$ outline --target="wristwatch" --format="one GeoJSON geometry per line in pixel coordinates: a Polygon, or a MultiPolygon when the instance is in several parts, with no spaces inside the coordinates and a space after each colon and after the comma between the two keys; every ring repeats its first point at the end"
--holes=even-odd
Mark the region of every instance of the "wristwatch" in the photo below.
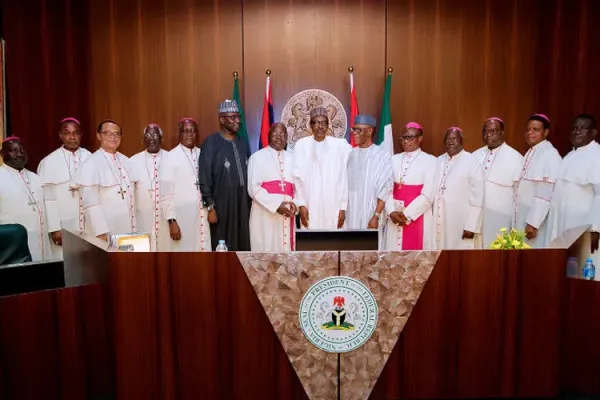
{"type": "Polygon", "coordinates": [[[214,210],[214,205],[209,205],[207,208],[208,211],[210,211],[214,210]]]}
{"type": "Polygon", "coordinates": [[[176,219],[170,218],[172,219],[168,219],[167,221],[169,225],[170,225],[175,222],[176,222],[176,219]]]}
{"type": "Polygon", "coordinates": [[[381,213],[375,212],[373,216],[377,217],[378,218],[382,217],[381,216],[381,213]]]}

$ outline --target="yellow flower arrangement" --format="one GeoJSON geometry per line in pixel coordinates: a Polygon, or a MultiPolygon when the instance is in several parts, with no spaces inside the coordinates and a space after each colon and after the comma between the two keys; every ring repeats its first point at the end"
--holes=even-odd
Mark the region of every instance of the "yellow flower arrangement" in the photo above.
{"type": "Polygon", "coordinates": [[[490,244],[490,249],[500,249],[504,250],[515,249],[530,249],[531,247],[525,241],[525,232],[514,229],[509,230],[506,228],[502,228],[494,241],[490,244]]]}

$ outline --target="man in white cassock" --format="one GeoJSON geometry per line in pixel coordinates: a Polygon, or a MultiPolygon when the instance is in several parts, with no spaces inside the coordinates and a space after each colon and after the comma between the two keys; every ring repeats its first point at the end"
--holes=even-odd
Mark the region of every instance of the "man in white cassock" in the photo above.
{"type": "Polygon", "coordinates": [[[542,114],[536,114],[531,116],[527,122],[525,140],[530,147],[525,155],[519,178],[516,184],[516,200],[513,227],[519,230],[524,230],[527,243],[533,248],[544,248],[547,243],[546,223],[554,188],[555,178],[562,159],[556,149],[547,139],[550,127],[550,122],[548,117],[542,114]]]}
{"type": "Polygon", "coordinates": [[[464,150],[462,129],[455,127],[451,127],[446,132],[443,139],[446,153],[437,158],[437,164],[435,176],[435,193],[433,205],[433,213],[432,228],[434,249],[472,249],[480,247],[481,241],[475,239],[480,232],[485,183],[482,169],[478,160],[470,153],[464,150]]]}
{"type": "Polygon", "coordinates": [[[518,180],[521,171],[523,159],[522,155],[504,142],[504,123],[499,117],[491,117],[486,120],[482,129],[483,140],[486,145],[473,153],[482,166],[486,182],[485,189],[482,232],[483,247],[487,249],[496,238],[502,228],[511,229],[513,224],[513,218],[515,206],[515,184],[518,180]]]}
{"type": "Polygon", "coordinates": [[[252,201],[249,223],[250,227],[250,235],[251,251],[269,252],[284,251],[293,251],[295,238],[294,225],[297,208],[293,201],[295,192],[293,183],[292,172],[293,162],[291,154],[285,150],[288,138],[287,129],[283,123],[275,123],[270,127],[268,136],[269,146],[258,151],[250,157],[248,167],[248,191],[252,201]]]}
{"type": "Polygon", "coordinates": [[[100,143],[100,148],[87,159],[74,178],[75,184],[81,187],[83,210],[85,217],[85,233],[105,240],[109,240],[109,234],[122,234],[136,232],[135,197],[135,178],[129,159],[117,151],[121,141],[121,126],[114,121],[110,120],[104,120],[98,125],[97,138],[100,143]]]}
{"type": "Polygon", "coordinates": [[[423,139],[423,128],[417,122],[411,122],[405,126],[401,137],[403,152],[392,157],[392,164],[394,183],[393,193],[386,202],[386,209],[388,216],[386,228],[385,249],[389,251],[402,250],[413,250],[432,249],[431,234],[432,207],[434,192],[434,180],[436,161],[435,157],[422,151],[420,147],[423,139]]]}
{"type": "Polygon", "coordinates": [[[160,190],[159,177],[167,152],[161,148],[163,137],[163,130],[157,124],[150,124],[144,129],[143,138],[145,150],[134,155],[130,160],[132,169],[137,181],[135,188],[135,198],[137,231],[151,235],[150,246],[151,251],[168,251],[170,238],[168,225],[160,209],[160,190]]]}
{"type": "MultiPolygon", "coordinates": [[[[82,133],[80,123],[76,118],[68,117],[59,122],[59,137],[63,145],[40,161],[37,172],[42,182],[43,187],[47,200],[46,204],[48,213],[57,213],[60,218],[61,228],[77,233],[84,231],[84,219],[81,212],[83,207],[80,192],[73,182],[73,178],[84,162],[92,154],[87,150],[80,147],[82,133]]],[[[58,246],[52,243],[52,249],[58,258],[62,258],[62,235],[59,231],[57,241],[58,246]]]]}
{"type": "Polygon", "coordinates": [[[373,137],[376,120],[372,116],[364,115],[356,115],[354,125],[351,129],[351,133],[357,146],[350,153],[348,164],[348,185],[349,189],[348,208],[346,213],[347,225],[348,229],[378,229],[380,248],[383,244],[383,227],[385,204],[392,192],[393,184],[391,157],[386,151],[373,143],[373,137]]]}
{"type": "Polygon", "coordinates": [[[293,172],[296,191],[296,201],[299,211],[301,226],[307,229],[320,230],[340,229],[344,226],[348,201],[348,186],[347,165],[351,147],[345,139],[337,138],[327,135],[329,128],[329,118],[326,108],[317,107],[310,110],[310,127],[313,135],[301,139],[296,142],[294,149],[294,165],[293,172]]]}
{"type": "MultiPolygon", "coordinates": [[[[596,142],[597,132],[596,122],[593,116],[586,114],[581,114],[574,119],[570,136],[573,148],[561,162],[556,178],[556,182],[548,219],[549,237],[550,241],[558,238],[570,229],[586,225],[590,226],[583,238],[583,243],[587,248],[596,268],[600,265],[600,259],[598,249],[600,234],[600,145],[596,142]]],[[[600,281],[600,274],[596,272],[595,279],[600,281]]],[[[586,260],[580,260],[581,265],[586,260]]]]}
{"type": "Polygon", "coordinates": [[[161,206],[165,219],[168,223],[170,239],[168,243],[168,251],[188,252],[199,251],[211,251],[211,239],[207,208],[203,207],[202,195],[199,187],[198,178],[200,149],[195,145],[198,132],[197,122],[191,118],[184,118],[178,123],[179,137],[179,144],[169,152],[165,160],[165,164],[160,175],[161,206]]]}
{"type": "Polygon", "coordinates": [[[33,261],[39,261],[56,259],[56,255],[51,249],[51,239],[58,245],[60,238],[60,219],[56,210],[48,212],[45,204],[46,200],[42,186],[42,181],[36,174],[24,168],[29,158],[23,143],[18,137],[9,137],[3,141],[1,153],[4,163],[0,168],[0,224],[20,224],[26,229],[28,238],[28,245],[33,261]]]}

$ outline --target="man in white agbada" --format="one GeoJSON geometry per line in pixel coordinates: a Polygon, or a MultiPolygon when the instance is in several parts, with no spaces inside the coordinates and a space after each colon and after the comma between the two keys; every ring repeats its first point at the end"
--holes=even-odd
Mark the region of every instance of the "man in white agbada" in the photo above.
{"type": "Polygon", "coordinates": [[[264,252],[281,251],[294,251],[294,225],[297,208],[293,201],[295,193],[292,175],[293,162],[291,154],[285,150],[288,138],[287,129],[283,123],[275,123],[270,127],[268,139],[269,146],[258,151],[250,157],[248,167],[248,191],[252,201],[249,223],[251,250],[264,252]]]}
{"type": "Polygon", "coordinates": [[[348,209],[346,213],[347,225],[348,229],[379,229],[381,246],[383,239],[381,235],[383,228],[385,204],[392,192],[393,182],[391,156],[381,148],[373,143],[373,136],[376,120],[372,116],[364,115],[356,115],[354,125],[351,129],[351,133],[357,146],[351,150],[348,163],[348,184],[349,190],[348,209]]]}
{"type": "Polygon", "coordinates": [[[184,118],[178,123],[179,135],[179,144],[168,153],[163,170],[160,177],[161,206],[165,218],[168,222],[170,239],[169,244],[169,251],[189,252],[196,251],[211,251],[211,243],[210,228],[207,219],[208,211],[203,205],[201,192],[199,188],[198,177],[200,149],[195,145],[198,132],[197,122],[191,118],[184,118]]]}
{"type": "Polygon", "coordinates": [[[443,137],[446,153],[437,158],[435,181],[436,192],[433,205],[433,242],[436,249],[472,249],[480,247],[481,241],[476,239],[480,232],[485,183],[482,169],[478,160],[470,153],[464,150],[462,129],[455,127],[450,127],[443,137]]]}
{"type": "Polygon", "coordinates": [[[515,183],[519,178],[522,166],[523,158],[521,154],[504,142],[504,123],[499,117],[491,117],[486,120],[482,129],[483,140],[486,145],[473,153],[482,166],[486,182],[485,189],[483,222],[482,231],[483,247],[487,249],[496,238],[502,228],[511,229],[512,225],[515,206],[515,183]]]}
{"type": "MultiPolygon", "coordinates": [[[[596,122],[593,116],[586,114],[581,114],[574,119],[570,135],[573,148],[562,161],[558,172],[548,220],[548,228],[550,232],[550,240],[554,240],[564,234],[569,229],[587,225],[591,226],[584,235],[583,242],[589,251],[584,251],[584,256],[591,256],[596,267],[600,264],[600,259],[598,249],[600,234],[600,146],[595,140],[597,136],[596,122]]],[[[596,272],[595,279],[600,281],[600,274],[596,272]]],[[[585,263],[585,258],[579,260],[580,264],[585,263]]]]}
{"type": "Polygon", "coordinates": [[[121,141],[121,126],[114,121],[110,120],[104,120],[99,125],[97,131],[97,138],[100,143],[100,148],[87,159],[74,178],[75,184],[81,187],[83,207],[83,211],[85,215],[85,232],[104,240],[109,240],[108,234],[122,234],[136,232],[135,197],[135,178],[129,159],[117,151],[121,141]]]}
{"type": "Polygon", "coordinates": [[[341,229],[344,225],[348,201],[348,190],[347,165],[351,147],[345,139],[337,138],[327,135],[329,128],[329,118],[326,108],[316,107],[310,111],[310,127],[313,135],[301,139],[296,142],[294,149],[294,165],[293,172],[296,191],[296,204],[299,208],[300,221],[303,227],[309,229],[341,229]]]}
{"type": "Polygon", "coordinates": [[[434,156],[424,152],[420,148],[423,138],[423,128],[417,122],[410,122],[405,127],[401,136],[403,152],[392,157],[392,164],[394,183],[393,193],[386,202],[386,211],[389,216],[387,220],[384,249],[389,251],[400,250],[413,250],[432,249],[431,236],[432,204],[435,191],[434,185],[436,160],[434,156]]]}
{"type": "Polygon", "coordinates": [[[1,153],[4,163],[0,168],[0,224],[21,224],[27,231],[28,245],[33,261],[38,261],[55,259],[55,254],[51,249],[51,240],[58,244],[60,240],[60,221],[58,213],[54,210],[48,214],[45,203],[45,197],[41,180],[36,174],[26,169],[25,166],[28,160],[28,156],[23,142],[18,137],[9,137],[3,141],[1,153]]]}
{"type": "Polygon", "coordinates": [[[150,243],[150,251],[168,251],[170,239],[169,228],[160,208],[160,190],[159,177],[167,152],[161,148],[163,137],[163,130],[157,124],[150,124],[144,129],[143,138],[145,150],[135,155],[130,159],[133,172],[137,180],[135,188],[135,196],[137,231],[149,234],[151,238],[150,243]]]}
{"type": "Polygon", "coordinates": [[[546,223],[554,188],[555,178],[562,160],[558,152],[547,139],[550,127],[550,122],[548,117],[542,114],[535,114],[528,119],[525,140],[530,147],[525,155],[522,168],[516,186],[516,200],[513,227],[519,230],[524,230],[527,242],[532,248],[543,248],[547,244],[546,223]]]}
{"type": "MultiPolygon", "coordinates": [[[[47,200],[46,204],[48,213],[59,213],[61,228],[76,232],[82,232],[84,228],[84,219],[81,212],[83,207],[80,193],[73,181],[73,177],[86,159],[92,154],[87,150],[80,147],[82,133],[80,123],[76,118],[68,117],[59,122],[59,137],[63,145],[43,159],[39,164],[37,172],[41,180],[45,194],[47,200]]],[[[62,257],[62,249],[57,245],[53,245],[53,250],[58,258],[62,257]]],[[[62,235],[59,231],[56,243],[62,246],[62,235]]]]}

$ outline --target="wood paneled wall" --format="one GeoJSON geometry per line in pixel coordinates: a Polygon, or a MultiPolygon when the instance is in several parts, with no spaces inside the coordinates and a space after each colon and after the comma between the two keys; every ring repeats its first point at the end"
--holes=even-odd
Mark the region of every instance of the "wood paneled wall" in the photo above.
{"type": "Polygon", "coordinates": [[[526,150],[523,136],[525,121],[532,112],[548,113],[555,128],[553,139],[563,154],[569,149],[567,133],[572,115],[586,111],[600,116],[600,102],[594,90],[600,83],[599,34],[593,24],[600,5],[590,0],[565,1],[561,0],[486,0],[478,3],[467,0],[288,0],[221,0],[209,2],[198,0],[107,0],[59,0],[51,4],[46,0],[3,1],[4,36],[7,41],[7,82],[12,132],[28,139],[32,167],[59,143],[55,135],[57,121],[70,114],[81,118],[85,126],[85,144],[95,149],[95,124],[104,117],[119,120],[124,128],[122,151],[129,156],[141,150],[141,130],[149,123],[160,123],[166,134],[165,148],[176,144],[177,122],[182,116],[196,117],[200,126],[200,140],[218,128],[217,103],[231,96],[233,70],[239,71],[248,128],[254,149],[257,145],[266,69],[272,69],[273,98],[276,120],[289,97],[303,89],[318,88],[331,92],[348,107],[349,97],[348,66],[353,64],[360,110],[379,117],[386,67],[393,66],[392,115],[397,134],[409,120],[416,120],[425,127],[425,149],[437,155],[443,152],[441,138],[447,126],[458,125],[464,128],[469,151],[481,146],[480,130],[483,119],[494,114],[506,120],[507,141],[522,152],[526,150]]]}

